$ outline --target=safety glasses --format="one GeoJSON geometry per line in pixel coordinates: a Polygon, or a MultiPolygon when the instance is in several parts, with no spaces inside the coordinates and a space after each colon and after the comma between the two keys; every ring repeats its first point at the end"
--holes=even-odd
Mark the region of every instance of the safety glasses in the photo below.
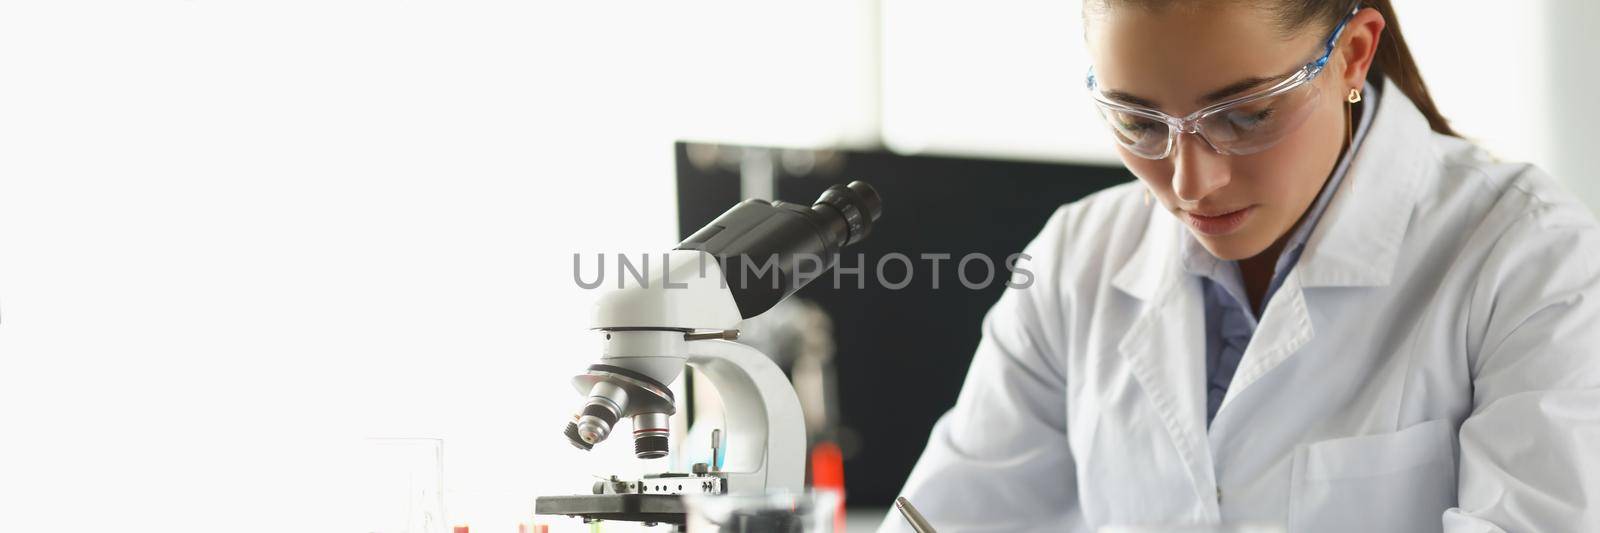
{"type": "Polygon", "coordinates": [[[1360,8],[1358,4],[1335,28],[1326,41],[1321,55],[1265,89],[1208,106],[1184,117],[1171,116],[1154,109],[1132,105],[1114,100],[1099,91],[1093,69],[1089,71],[1086,83],[1100,114],[1108,124],[1117,143],[1131,153],[1141,158],[1157,160],[1168,157],[1174,152],[1179,133],[1195,134],[1217,153],[1227,155],[1249,155],[1270,148],[1301,126],[1314,110],[1322,91],[1312,82],[1323,71],[1345,26],[1360,8]]]}

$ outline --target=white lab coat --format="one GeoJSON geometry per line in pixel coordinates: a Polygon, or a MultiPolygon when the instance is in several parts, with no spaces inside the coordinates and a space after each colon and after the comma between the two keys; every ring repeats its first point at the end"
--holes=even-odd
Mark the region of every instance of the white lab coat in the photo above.
{"type": "MultiPolygon", "coordinates": [[[[1027,250],[1036,279],[1028,289],[1008,289],[983,321],[983,336],[956,406],[938,422],[903,492],[942,533],[969,531],[1090,531],[1109,525],[1264,523],[1295,531],[1600,531],[1600,228],[1589,211],[1547,175],[1529,165],[1496,163],[1468,142],[1434,133],[1409,99],[1389,83],[1369,133],[1300,259],[1268,304],[1212,426],[1206,427],[1205,335],[1201,284],[1180,265],[1181,223],[1162,209],[1145,206],[1138,183],[1114,187],[1059,209],[1027,250]]],[[[893,510],[880,531],[910,531],[893,510]]]]}

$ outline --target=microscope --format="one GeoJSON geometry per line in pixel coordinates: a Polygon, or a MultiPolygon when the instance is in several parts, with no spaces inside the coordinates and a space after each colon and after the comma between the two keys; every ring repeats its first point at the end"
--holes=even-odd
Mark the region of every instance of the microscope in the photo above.
{"type": "Polygon", "coordinates": [[[881,213],[881,198],[868,183],[856,181],[828,188],[811,206],[753,199],[737,204],[664,255],[664,264],[653,270],[647,264],[640,276],[622,278],[622,285],[601,295],[592,310],[591,328],[603,337],[600,360],[571,380],[585,402],[564,429],[565,438],[579,450],[588,450],[615,434],[623,419],[630,421],[636,456],[641,459],[665,458],[669,451],[669,417],[676,412],[676,400],[668,386],[690,365],[704,375],[723,399],[726,427],[713,432],[711,462],[695,464],[689,472],[665,472],[631,480],[613,476],[593,484],[592,494],[537,497],[535,514],[676,525],[681,529],[685,521],[684,494],[733,495],[804,491],[807,442],[801,407],[791,382],[773,360],[754,348],[735,342],[740,321],[763,313],[835,265],[840,248],[865,240],[881,213]]]}

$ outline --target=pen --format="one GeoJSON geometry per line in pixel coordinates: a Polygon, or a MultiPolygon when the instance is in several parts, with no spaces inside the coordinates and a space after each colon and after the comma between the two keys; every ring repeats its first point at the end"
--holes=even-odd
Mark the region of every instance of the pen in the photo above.
{"type": "Polygon", "coordinates": [[[908,522],[916,533],[935,533],[934,529],[921,514],[916,509],[909,500],[902,496],[896,498],[895,503],[896,507],[908,522]]]}

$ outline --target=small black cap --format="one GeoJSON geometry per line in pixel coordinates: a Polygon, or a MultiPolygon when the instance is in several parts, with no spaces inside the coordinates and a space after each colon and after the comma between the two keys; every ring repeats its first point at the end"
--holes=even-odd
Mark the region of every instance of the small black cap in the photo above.
{"type": "Polygon", "coordinates": [[[593,445],[585,441],[579,436],[575,422],[568,422],[564,431],[564,434],[572,445],[581,450],[588,451],[592,449],[593,445]]]}

